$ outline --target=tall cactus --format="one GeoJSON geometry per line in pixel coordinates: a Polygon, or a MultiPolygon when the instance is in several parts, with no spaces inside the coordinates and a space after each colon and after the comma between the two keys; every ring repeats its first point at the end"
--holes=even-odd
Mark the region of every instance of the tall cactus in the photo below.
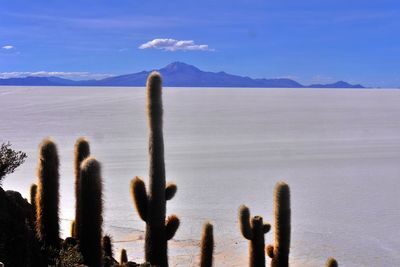
{"type": "Polygon", "coordinates": [[[149,76],[147,82],[147,109],[149,133],[149,155],[150,159],[149,170],[149,193],[147,194],[144,182],[137,177],[131,181],[131,190],[138,213],[142,220],[146,222],[145,255],[145,260],[153,265],[164,267],[168,267],[167,246],[167,241],[173,237],[179,225],[179,219],[175,216],[170,216],[166,221],[166,201],[172,199],[175,193],[177,188],[175,184],[166,185],[164,157],[163,124],[162,89],[162,80],[160,74],[156,72],[152,72],[149,76]]]}
{"type": "Polygon", "coordinates": [[[80,234],[80,248],[86,265],[93,267],[98,267],[102,266],[102,226],[103,218],[102,214],[103,210],[102,195],[102,182],[100,164],[95,158],[89,157],[84,160],[81,165],[80,186],[80,194],[81,207],[79,216],[80,218],[80,224],[75,224],[80,234]]]}
{"type": "MultiPolygon", "coordinates": [[[[74,151],[74,163],[75,185],[75,226],[80,224],[80,215],[81,203],[79,194],[80,192],[80,172],[81,164],[83,160],[90,156],[90,148],[89,143],[87,139],[83,137],[79,137],[81,138],[78,138],[75,144],[74,151]]],[[[80,236],[79,229],[75,229],[75,237],[80,240],[80,236]]]]}
{"type": "Polygon", "coordinates": [[[268,223],[264,224],[262,216],[256,216],[252,217],[250,222],[250,212],[248,208],[243,204],[239,209],[239,224],[241,232],[244,237],[249,240],[249,252],[250,256],[249,265],[251,267],[261,267],[265,266],[265,250],[264,252],[265,242],[264,235],[269,231],[271,227],[268,223]]]}
{"type": "Polygon", "coordinates": [[[203,231],[201,241],[201,253],[200,266],[203,267],[212,267],[213,261],[214,240],[213,235],[213,226],[211,223],[207,222],[208,223],[205,223],[203,227],[203,231]]]}
{"type": "Polygon", "coordinates": [[[330,257],[330,259],[329,257],[326,263],[326,267],[338,267],[338,263],[337,262],[334,258],[330,257]]]}
{"type": "Polygon", "coordinates": [[[38,239],[47,247],[58,248],[60,244],[59,233],[59,159],[56,144],[50,139],[44,139],[40,145],[39,150],[39,164],[37,173],[38,177],[38,191],[36,197],[36,227],[38,239]]]}
{"type": "Polygon", "coordinates": [[[291,233],[291,226],[290,222],[291,218],[290,197],[290,190],[289,185],[283,182],[278,182],[275,187],[274,200],[275,226],[274,231],[275,236],[274,245],[269,245],[267,248],[267,253],[271,259],[271,267],[285,267],[289,266],[290,239],[291,233]]]}

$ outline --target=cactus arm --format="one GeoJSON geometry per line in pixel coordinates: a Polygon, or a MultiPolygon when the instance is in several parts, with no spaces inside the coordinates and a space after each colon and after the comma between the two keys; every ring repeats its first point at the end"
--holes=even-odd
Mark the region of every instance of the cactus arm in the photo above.
{"type": "Polygon", "coordinates": [[[177,187],[176,184],[172,183],[168,183],[165,190],[165,194],[166,200],[171,200],[175,195],[177,191],[177,187]]]}
{"type": "Polygon", "coordinates": [[[146,190],[144,182],[138,177],[135,177],[131,182],[131,192],[135,205],[137,211],[141,219],[146,222],[147,214],[148,199],[146,190]]]}
{"type": "Polygon", "coordinates": [[[239,224],[242,235],[247,239],[250,240],[253,238],[252,228],[250,224],[250,212],[248,208],[244,205],[241,205],[239,209],[239,224]]]}
{"type": "Polygon", "coordinates": [[[265,234],[269,232],[271,228],[271,225],[267,223],[263,225],[263,230],[264,234],[265,234]]]}
{"type": "Polygon", "coordinates": [[[338,267],[338,263],[337,262],[334,258],[330,257],[327,261],[326,263],[326,267],[338,267]]]}
{"type": "Polygon", "coordinates": [[[266,252],[267,254],[271,259],[274,258],[274,247],[272,245],[268,245],[266,248],[266,252]]]}
{"type": "Polygon", "coordinates": [[[172,215],[167,218],[165,226],[166,232],[166,236],[167,240],[169,240],[173,238],[180,224],[180,222],[179,218],[175,215],[172,215]]]}

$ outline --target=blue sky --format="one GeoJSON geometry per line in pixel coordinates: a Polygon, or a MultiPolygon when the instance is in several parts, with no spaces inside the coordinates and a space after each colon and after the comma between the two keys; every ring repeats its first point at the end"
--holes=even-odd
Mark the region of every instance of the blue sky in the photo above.
{"type": "Polygon", "coordinates": [[[34,74],[43,75],[49,72],[76,79],[105,77],[109,75],[129,73],[159,68],[173,61],[182,61],[210,71],[224,71],[235,74],[267,78],[288,77],[305,84],[343,80],[368,86],[400,87],[400,0],[370,0],[358,1],[346,0],[217,0],[187,1],[111,0],[51,1],[47,0],[11,1],[0,0],[0,77],[34,74]]]}

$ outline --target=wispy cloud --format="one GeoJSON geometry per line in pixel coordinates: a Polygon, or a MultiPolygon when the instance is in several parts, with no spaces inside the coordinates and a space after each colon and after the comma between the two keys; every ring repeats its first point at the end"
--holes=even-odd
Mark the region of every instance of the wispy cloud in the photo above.
{"type": "Polygon", "coordinates": [[[38,71],[36,72],[0,72],[0,79],[15,78],[21,78],[30,76],[31,77],[58,77],[72,79],[80,80],[87,79],[100,79],[110,77],[114,75],[110,74],[101,73],[81,72],[69,72],[47,71],[38,71]]]}
{"type": "Polygon", "coordinates": [[[166,51],[179,51],[177,50],[186,51],[214,51],[214,49],[209,48],[209,46],[205,44],[198,45],[192,40],[185,40],[165,39],[155,39],[153,40],[145,43],[139,46],[139,49],[150,49],[150,48],[163,50],[166,51]]]}
{"type": "Polygon", "coordinates": [[[1,49],[10,50],[14,48],[14,46],[10,45],[5,45],[1,47],[3,48],[1,49]]]}

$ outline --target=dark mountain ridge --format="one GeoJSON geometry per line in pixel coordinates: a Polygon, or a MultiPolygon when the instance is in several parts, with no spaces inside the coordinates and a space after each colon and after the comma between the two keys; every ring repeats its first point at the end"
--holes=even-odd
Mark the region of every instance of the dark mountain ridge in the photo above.
{"type": "MultiPolygon", "coordinates": [[[[230,74],[223,72],[213,72],[203,71],[194,66],[179,62],[174,62],[158,70],[162,74],[164,86],[173,87],[224,87],[281,88],[364,88],[361,84],[354,85],[341,81],[331,84],[317,84],[305,86],[293,80],[284,78],[274,79],[256,79],[230,74]]],[[[0,85],[37,86],[132,86],[145,86],[147,77],[151,71],[142,71],[137,73],[116,76],[98,80],[89,80],[77,81],[56,77],[30,77],[18,78],[0,79],[0,85]]]]}

